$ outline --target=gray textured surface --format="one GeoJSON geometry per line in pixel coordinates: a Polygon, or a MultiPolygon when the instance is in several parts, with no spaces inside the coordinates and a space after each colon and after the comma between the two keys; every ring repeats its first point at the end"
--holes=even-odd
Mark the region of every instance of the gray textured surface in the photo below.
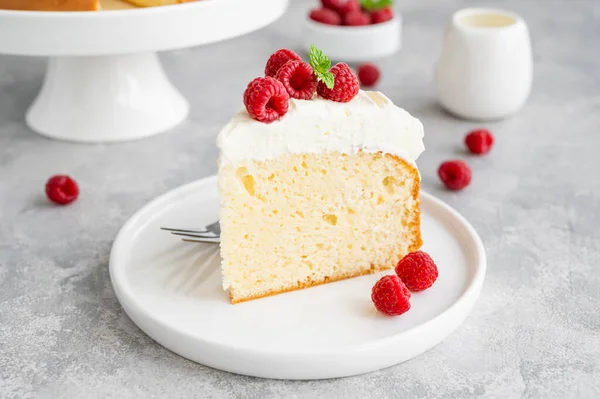
{"type": "Polygon", "coordinates": [[[215,134],[237,108],[246,82],[259,74],[271,50],[299,43],[299,19],[308,3],[295,3],[285,17],[262,31],[220,44],[164,54],[162,58],[172,80],[192,102],[191,119],[170,133],[128,144],[84,146],[46,140],[27,130],[22,116],[40,86],[44,65],[42,60],[0,55],[0,398],[51,397],[200,397],[204,398],[347,397],[450,398],[459,397],[600,398],[600,180],[597,175],[600,165],[600,1],[496,1],[499,5],[521,12],[531,27],[535,56],[535,83],[529,103],[516,117],[489,125],[498,141],[491,156],[476,159],[465,155],[460,144],[465,131],[478,125],[454,119],[438,109],[432,91],[432,66],[437,55],[444,24],[454,10],[477,3],[473,1],[404,0],[399,3],[406,22],[403,52],[380,63],[384,78],[379,88],[425,123],[427,151],[419,161],[425,189],[449,202],[472,222],[481,235],[489,257],[488,275],[479,301],[467,321],[439,346],[404,364],[367,375],[335,380],[299,382],[261,380],[233,375],[195,364],[167,351],[148,338],[126,316],[116,300],[109,280],[107,262],[112,240],[122,224],[139,207],[156,196],[182,184],[216,172],[215,134]],[[465,156],[474,169],[474,179],[468,190],[454,195],[440,188],[435,172],[441,160],[465,156]],[[61,208],[47,204],[42,189],[47,176],[61,172],[75,175],[83,193],[75,204],[61,208]]]}

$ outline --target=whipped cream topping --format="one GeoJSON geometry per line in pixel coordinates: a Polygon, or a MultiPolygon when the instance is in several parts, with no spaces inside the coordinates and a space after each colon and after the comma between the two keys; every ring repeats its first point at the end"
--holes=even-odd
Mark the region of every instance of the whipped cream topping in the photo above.
{"type": "Polygon", "coordinates": [[[421,122],[402,109],[394,105],[392,101],[378,91],[362,91],[348,103],[340,103],[317,97],[311,100],[301,100],[291,99],[288,111],[282,118],[269,124],[259,122],[251,118],[245,109],[236,114],[218,135],[217,144],[221,152],[219,159],[220,164],[235,163],[246,160],[265,160],[289,153],[322,153],[330,151],[353,154],[361,150],[369,152],[383,152],[398,156],[413,164],[424,149],[423,139],[424,131],[421,122]]]}

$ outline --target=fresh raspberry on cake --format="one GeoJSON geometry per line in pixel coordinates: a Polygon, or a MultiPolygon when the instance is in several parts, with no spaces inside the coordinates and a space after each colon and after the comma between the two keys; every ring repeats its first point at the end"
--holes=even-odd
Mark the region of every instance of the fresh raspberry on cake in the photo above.
{"type": "Polygon", "coordinates": [[[342,18],[337,12],[330,9],[324,8],[320,8],[318,9],[314,9],[310,12],[309,17],[313,20],[324,24],[333,25],[342,25],[342,18]]]}
{"type": "Polygon", "coordinates": [[[468,186],[471,180],[471,175],[472,175],[470,167],[462,160],[450,160],[442,163],[438,169],[438,175],[447,188],[451,190],[461,190],[468,186]]]}
{"type": "Polygon", "coordinates": [[[493,136],[489,130],[485,129],[478,129],[470,132],[466,135],[465,139],[465,143],[470,152],[476,154],[485,154],[489,152],[493,146],[494,140],[493,136]]]}
{"type": "Polygon", "coordinates": [[[383,313],[392,316],[398,316],[408,311],[411,307],[410,300],[411,295],[409,290],[400,278],[395,275],[388,275],[383,277],[373,286],[372,291],[371,298],[376,308],[383,313]]]}
{"type": "Polygon", "coordinates": [[[282,66],[288,62],[294,60],[301,60],[300,56],[294,52],[288,49],[280,49],[271,55],[268,60],[265,67],[265,76],[274,77],[278,74],[277,73],[282,66]]]}
{"type": "Polygon", "coordinates": [[[398,262],[395,271],[398,276],[410,291],[416,292],[424,290],[432,286],[438,277],[438,270],[436,265],[432,258],[426,253],[422,251],[416,251],[408,254],[398,262]]]}
{"type": "Polygon", "coordinates": [[[313,69],[315,74],[319,81],[317,87],[317,93],[322,97],[326,99],[338,102],[348,102],[358,94],[359,90],[358,79],[348,65],[344,63],[339,63],[330,69],[331,62],[328,57],[324,55],[322,51],[312,44],[309,52],[310,64],[313,69]]]}
{"type": "Polygon", "coordinates": [[[79,189],[77,183],[70,177],[66,175],[55,175],[48,180],[45,186],[45,191],[48,199],[55,203],[62,205],[68,204],[76,200],[79,194],[79,189]]]}
{"type": "Polygon", "coordinates": [[[344,25],[351,26],[362,26],[371,24],[371,19],[368,13],[366,13],[360,10],[356,10],[348,13],[344,16],[344,25]]]}
{"type": "Polygon", "coordinates": [[[250,82],[245,91],[243,97],[243,101],[247,111],[251,117],[261,122],[270,123],[278,119],[287,113],[289,102],[289,95],[282,83],[275,79],[270,77],[259,77],[250,82]]]}
{"type": "Polygon", "coordinates": [[[369,63],[358,65],[358,77],[361,85],[366,87],[370,87],[375,85],[378,81],[380,77],[380,73],[379,69],[375,65],[369,63]]]}
{"type": "Polygon", "coordinates": [[[288,61],[279,71],[276,78],[278,80],[283,84],[290,97],[295,99],[308,100],[312,98],[316,91],[317,85],[317,79],[311,66],[307,63],[303,61],[288,61]]]}
{"type": "Polygon", "coordinates": [[[393,19],[393,12],[391,8],[387,7],[382,9],[371,12],[371,22],[372,24],[376,24],[386,22],[392,19],[393,19]]]}
{"type": "Polygon", "coordinates": [[[330,71],[334,79],[333,87],[330,89],[324,81],[320,81],[317,87],[317,91],[320,96],[326,99],[338,102],[349,102],[359,93],[359,83],[356,76],[347,64],[343,63],[339,63],[332,67],[330,71]]]}

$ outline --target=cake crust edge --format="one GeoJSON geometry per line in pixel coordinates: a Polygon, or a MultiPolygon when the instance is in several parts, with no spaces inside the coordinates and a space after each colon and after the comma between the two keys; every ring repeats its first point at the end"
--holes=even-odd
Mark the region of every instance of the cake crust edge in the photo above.
{"type": "Polygon", "coordinates": [[[387,266],[376,266],[372,265],[370,269],[363,270],[357,273],[341,273],[331,277],[318,281],[301,282],[297,285],[293,287],[289,287],[281,290],[274,290],[264,293],[241,298],[233,298],[230,291],[230,302],[234,304],[276,295],[283,293],[290,292],[313,287],[325,284],[370,274],[373,274],[379,271],[388,270],[392,268],[387,266]]]}
{"type": "MultiPolygon", "coordinates": [[[[368,269],[353,273],[342,273],[332,276],[330,276],[318,281],[300,282],[295,286],[279,290],[272,290],[267,292],[245,297],[234,297],[230,289],[229,296],[231,304],[235,304],[280,294],[299,290],[347,279],[375,273],[381,271],[393,269],[395,264],[391,265],[373,265],[368,269]]],[[[413,218],[408,224],[410,233],[415,238],[408,249],[408,253],[418,250],[423,245],[420,227],[420,201],[419,197],[420,187],[420,178],[419,173],[415,166],[398,156],[380,152],[379,153],[394,160],[409,170],[412,178],[415,183],[411,191],[411,195],[415,201],[415,205],[411,211],[413,218]]],[[[407,254],[400,254],[397,260],[399,260],[407,254]]]]}

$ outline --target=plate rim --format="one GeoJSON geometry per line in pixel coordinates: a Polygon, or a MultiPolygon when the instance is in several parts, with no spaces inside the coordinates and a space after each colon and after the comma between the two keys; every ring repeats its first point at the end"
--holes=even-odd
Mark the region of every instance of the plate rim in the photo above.
{"type": "MultiPolygon", "coordinates": [[[[364,343],[333,348],[321,348],[315,351],[287,349],[283,352],[281,349],[263,348],[259,351],[254,348],[221,343],[196,336],[187,331],[175,328],[154,315],[143,307],[132,293],[124,270],[118,270],[118,264],[123,263],[120,253],[120,249],[127,235],[135,236],[129,233],[137,222],[141,218],[150,210],[166,202],[189,195],[198,186],[210,184],[217,179],[217,175],[211,175],[175,188],[163,193],[146,204],[133,214],[122,227],[114,240],[109,259],[109,272],[112,285],[120,304],[135,324],[139,326],[136,318],[131,315],[130,311],[140,314],[166,329],[213,347],[221,347],[228,350],[243,351],[250,353],[260,352],[261,354],[295,356],[328,355],[350,351],[368,351],[383,346],[391,345],[395,341],[402,340],[406,335],[418,334],[423,330],[429,329],[432,324],[436,324],[450,313],[454,313],[470,300],[474,303],[478,298],[486,274],[487,264],[484,246],[479,236],[471,224],[459,213],[443,201],[424,191],[420,190],[420,199],[431,203],[447,212],[461,224],[465,229],[473,243],[476,254],[476,267],[467,287],[462,293],[447,309],[421,324],[402,332],[364,343]],[[124,299],[127,304],[122,303],[124,299]],[[128,298],[123,298],[125,294],[128,298]]],[[[162,346],[166,347],[164,343],[157,341],[162,346]]],[[[472,310],[468,308],[467,315],[472,310]]],[[[143,328],[145,334],[149,335],[143,328]]]]}

